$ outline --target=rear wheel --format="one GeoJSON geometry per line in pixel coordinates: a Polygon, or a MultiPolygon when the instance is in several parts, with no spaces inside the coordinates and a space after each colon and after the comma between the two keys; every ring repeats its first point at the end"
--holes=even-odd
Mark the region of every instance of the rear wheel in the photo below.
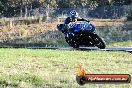
{"type": "Polygon", "coordinates": [[[66,41],[71,47],[75,48],[79,48],[79,44],[78,41],[77,41],[72,38],[68,39],[70,38],[65,37],[66,41]]]}
{"type": "Polygon", "coordinates": [[[104,41],[103,41],[101,37],[100,37],[96,34],[94,34],[93,39],[94,45],[101,49],[105,49],[106,46],[104,41]]]}
{"type": "Polygon", "coordinates": [[[74,48],[79,48],[79,44],[76,43],[71,46],[74,48]]]}

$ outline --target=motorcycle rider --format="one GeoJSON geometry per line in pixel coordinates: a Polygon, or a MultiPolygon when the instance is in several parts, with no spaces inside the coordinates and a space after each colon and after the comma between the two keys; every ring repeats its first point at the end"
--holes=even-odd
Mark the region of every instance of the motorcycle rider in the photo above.
{"type": "Polygon", "coordinates": [[[70,22],[82,21],[91,22],[86,19],[79,17],[77,12],[75,11],[77,10],[73,10],[69,12],[71,13],[67,14],[70,15],[65,19],[62,32],[65,32],[65,30],[69,30],[73,33],[75,34],[73,30],[75,30],[73,28],[69,28],[68,25],[70,22]]]}
{"type": "MultiPolygon", "coordinates": [[[[71,41],[69,42],[74,42],[76,45],[78,41],[78,35],[79,37],[80,33],[81,32],[75,33],[73,28],[71,27],[70,29],[68,25],[70,22],[82,21],[91,22],[83,18],[78,17],[78,13],[74,10],[72,11],[70,11],[69,16],[65,19],[62,32],[64,33],[65,32],[68,30],[70,32],[66,33],[65,33],[67,38],[71,41]]],[[[79,47],[77,46],[75,46],[75,47],[79,47]]],[[[74,43],[73,45],[74,47],[74,43]]]]}
{"type": "Polygon", "coordinates": [[[64,24],[69,24],[71,22],[81,21],[85,21],[89,22],[89,21],[83,18],[79,18],[78,15],[78,13],[74,10],[72,11],[70,11],[69,15],[70,16],[66,18],[64,24]]]}

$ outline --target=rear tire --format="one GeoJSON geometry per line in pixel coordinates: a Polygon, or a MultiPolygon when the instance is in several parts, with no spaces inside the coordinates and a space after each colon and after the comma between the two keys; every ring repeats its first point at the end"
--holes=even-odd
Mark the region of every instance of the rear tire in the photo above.
{"type": "Polygon", "coordinates": [[[79,48],[79,43],[73,39],[69,39],[66,37],[65,36],[66,41],[71,47],[75,48],[79,48]]]}
{"type": "Polygon", "coordinates": [[[79,44],[75,43],[75,45],[74,43],[72,47],[75,48],[79,48],[79,44]]]}
{"type": "Polygon", "coordinates": [[[105,49],[106,46],[104,41],[103,41],[101,37],[100,37],[96,34],[94,34],[94,39],[93,37],[94,45],[101,49],[105,49]]]}

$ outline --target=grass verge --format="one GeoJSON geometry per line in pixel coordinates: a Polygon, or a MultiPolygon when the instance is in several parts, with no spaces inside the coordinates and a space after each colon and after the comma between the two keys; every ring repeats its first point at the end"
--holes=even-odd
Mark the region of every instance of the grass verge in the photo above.
{"type": "Polygon", "coordinates": [[[0,51],[0,87],[6,87],[21,88],[19,87],[28,88],[42,88],[40,87],[46,88],[44,87],[51,88],[98,88],[96,87],[103,88],[108,88],[112,87],[116,88],[131,88],[132,84],[87,84],[83,86],[84,87],[80,86],[76,83],[76,73],[77,75],[76,67],[79,63],[83,64],[88,74],[93,74],[91,73],[98,74],[108,74],[106,73],[113,74],[128,74],[132,75],[132,54],[131,54],[127,52],[114,52],[106,51],[78,51],[74,50],[70,51],[60,50],[52,50],[40,49],[42,50],[36,49],[16,49],[4,48],[6,49],[1,48],[0,51]]]}
{"type": "Polygon", "coordinates": [[[132,47],[132,41],[128,41],[118,42],[113,41],[115,42],[111,42],[106,45],[109,47],[132,47]]]}

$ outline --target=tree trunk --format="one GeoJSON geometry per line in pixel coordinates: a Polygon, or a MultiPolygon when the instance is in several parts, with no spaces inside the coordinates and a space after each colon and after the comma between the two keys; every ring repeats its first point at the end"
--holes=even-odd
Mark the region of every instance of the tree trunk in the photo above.
{"type": "Polygon", "coordinates": [[[29,16],[31,16],[32,9],[32,5],[31,3],[30,8],[29,16]]]}
{"type": "Polygon", "coordinates": [[[23,15],[22,6],[20,9],[20,16],[23,17],[23,15]]]}
{"type": "Polygon", "coordinates": [[[25,17],[27,17],[27,15],[28,11],[27,6],[25,6],[25,17]]]}
{"type": "Polygon", "coordinates": [[[46,20],[50,19],[49,18],[49,4],[48,4],[46,12],[46,20]]]}

